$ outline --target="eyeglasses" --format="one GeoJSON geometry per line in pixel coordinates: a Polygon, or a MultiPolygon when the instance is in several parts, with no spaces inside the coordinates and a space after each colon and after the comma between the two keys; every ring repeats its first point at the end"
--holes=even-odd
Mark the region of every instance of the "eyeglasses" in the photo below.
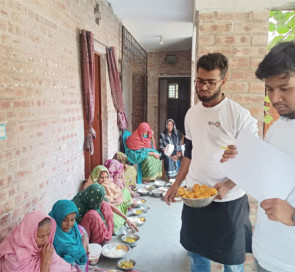
{"type": "Polygon", "coordinates": [[[209,90],[211,90],[215,89],[216,86],[218,82],[222,81],[223,79],[223,78],[221,79],[220,80],[216,82],[210,81],[205,81],[198,79],[194,81],[195,85],[196,90],[197,89],[201,89],[205,84],[207,86],[205,87],[209,90]]]}

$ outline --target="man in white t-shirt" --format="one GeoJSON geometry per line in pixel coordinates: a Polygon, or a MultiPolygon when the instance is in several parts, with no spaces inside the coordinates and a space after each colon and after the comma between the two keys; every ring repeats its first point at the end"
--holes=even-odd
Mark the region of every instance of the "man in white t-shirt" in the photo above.
{"type": "Polygon", "coordinates": [[[244,270],[245,252],[251,252],[251,224],[249,218],[249,207],[247,195],[218,170],[219,159],[223,152],[221,147],[233,142],[242,130],[246,130],[257,136],[257,122],[245,108],[225,96],[221,89],[226,82],[226,75],[228,67],[228,59],[220,53],[213,53],[201,57],[197,63],[197,73],[195,83],[196,92],[200,102],[188,110],[185,119],[185,136],[186,140],[184,157],[175,182],[167,192],[165,198],[166,203],[173,202],[178,189],[184,179],[187,187],[191,187],[197,183],[215,187],[219,193],[219,198],[207,207],[194,209],[184,204],[182,212],[182,224],[180,236],[180,241],[182,245],[188,252],[192,272],[204,272],[211,271],[211,260],[224,264],[224,272],[239,272],[244,270]]]}
{"type": "MultiPolygon", "coordinates": [[[[286,200],[276,198],[263,200],[258,208],[257,219],[254,230],[252,243],[253,253],[255,257],[256,271],[261,272],[295,272],[295,266],[295,188],[286,200]]],[[[273,124],[267,132],[265,141],[269,143],[295,158],[295,59],[295,41],[281,43],[276,46],[265,56],[264,60],[260,63],[256,72],[256,76],[260,79],[264,79],[266,90],[272,104],[280,115],[280,119],[273,124]]],[[[237,147],[230,145],[228,150],[224,153],[221,162],[224,162],[233,157],[237,154],[237,147]]],[[[280,165],[276,167],[280,172],[280,165]]]]}

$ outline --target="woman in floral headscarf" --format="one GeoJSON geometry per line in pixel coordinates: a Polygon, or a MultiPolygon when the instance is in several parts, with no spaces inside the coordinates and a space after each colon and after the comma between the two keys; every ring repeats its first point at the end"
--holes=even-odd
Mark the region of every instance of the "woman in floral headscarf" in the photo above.
{"type": "Polygon", "coordinates": [[[129,207],[130,207],[134,204],[130,193],[127,188],[121,188],[114,184],[110,179],[110,175],[108,170],[104,165],[99,165],[94,168],[91,173],[92,179],[102,185],[105,189],[106,193],[106,197],[111,205],[117,209],[113,209],[114,233],[117,233],[120,228],[124,225],[125,221],[132,228],[138,231],[137,227],[133,223],[127,219],[126,215],[129,207]]]}
{"type": "Polygon", "coordinates": [[[45,213],[40,211],[32,211],[34,212],[27,213],[19,225],[15,227],[11,233],[7,235],[0,245],[0,271],[7,272],[17,271],[20,272],[38,272],[42,271],[51,272],[71,272],[78,271],[67,262],[57,255],[52,244],[54,238],[56,227],[55,221],[45,213]]]}
{"type": "Polygon", "coordinates": [[[127,156],[129,161],[134,164],[138,164],[137,182],[139,183],[151,181],[155,180],[157,178],[162,176],[162,169],[159,152],[156,149],[155,141],[153,136],[153,132],[148,123],[142,122],[138,127],[132,134],[126,130],[123,134],[123,141],[125,149],[125,153],[127,156]]]}
{"type": "MultiPolygon", "coordinates": [[[[101,192],[103,191],[103,201],[101,203],[109,206],[110,210],[108,210],[108,214],[111,209],[112,219],[112,225],[113,233],[117,233],[120,227],[126,222],[130,228],[132,228],[138,231],[138,229],[131,221],[127,219],[126,214],[129,206],[133,204],[133,201],[129,192],[126,188],[121,189],[109,180],[109,173],[107,168],[102,165],[99,165],[94,168],[91,173],[87,180],[82,184],[80,193],[78,194],[83,194],[85,199],[86,194],[88,196],[88,200],[84,200],[84,203],[91,203],[92,197],[89,197],[89,193],[91,194],[93,190],[88,188],[93,188],[93,186],[99,187],[101,192]],[[101,172],[104,176],[107,172],[107,178],[105,178],[105,182],[101,181],[101,172]]],[[[78,208],[80,214],[77,220],[79,222],[81,214],[84,215],[89,209],[83,209],[80,204],[76,197],[73,200],[78,208]]],[[[89,234],[89,223],[83,218],[80,224],[84,227],[89,235],[91,238],[91,233],[89,234]]],[[[94,197],[94,204],[97,202],[94,197]]]]}
{"type": "MultiPolygon", "coordinates": [[[[136,187],[137,171],[135,167],[131,165],[128,164],[128,159],[126,155],[122,152],[116,152],[113,158],[113,159],[118,161],[123,164],[124,170],[124,177],[125,185],[126,189],[127,187],[132,189],[132,188],[136,187]]],[[[110,169],[109,170],[110,172],[110,169]]]]}
{"type": "MultiPolygon", "coordinates": [[[[100,244],[106,241],[111,240],[113,231],[113,215],[111,207],[109,203],[105,199],[105,190],[103,186],[97,183],[93,183],[88,182],[84,187],[82,191],[76,194],[76,195],[72,200],[75,204],[79,212],[76,219],[77,223],[84,227],[89,237],[90,242],[100,244]]],[[[87,180],[90,181],[90,179],[87,180]]]]}
{"type": "Polygon", "coordinates": [[[126,185],[125,180],[125,178],[124,165],[118,161],[114,159],[109,159],[105,161],[104,166],[108,169],[110,177],[110,180],[114,182],[113,183],[121,189],[126,188],[128,189],[132,197],[137,197],[140,195],[137,193],[132,191],[130,187],[131,186],[126,185]]]}

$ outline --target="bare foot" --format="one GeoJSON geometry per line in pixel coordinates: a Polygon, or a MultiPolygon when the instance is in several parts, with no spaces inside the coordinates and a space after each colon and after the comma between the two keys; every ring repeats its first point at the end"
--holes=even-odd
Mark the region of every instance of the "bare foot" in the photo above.
{"type": "Polygon", "coordinates": [[[145,180],[143,180],[142,183],[145,184],[150,184],[150,182],[145,180]]]}

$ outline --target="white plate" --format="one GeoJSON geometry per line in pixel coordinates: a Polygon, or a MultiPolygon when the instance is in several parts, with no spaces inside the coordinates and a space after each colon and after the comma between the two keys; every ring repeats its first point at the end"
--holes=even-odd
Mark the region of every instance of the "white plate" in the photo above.
{"type": "Polygon", "coordinates": [[[136,191],[141,195],[146,195],[150,192],[144,188],[140,188],[136,191]]]}
{"type": "Polygon", "coordinates": [[[165,186],[166,182],[161,180],[156,180],[154,183],[154,185],[158,187],[162,187],[165,186]]]}
{"type": "Polygon", "coordinates": [[[146,222],[146,218],[142,216],[131,216],[127,218],[129,219],[127,220],[129,220],[133,223],[135,223],[139,225],[139,226],[146,222]]]}

